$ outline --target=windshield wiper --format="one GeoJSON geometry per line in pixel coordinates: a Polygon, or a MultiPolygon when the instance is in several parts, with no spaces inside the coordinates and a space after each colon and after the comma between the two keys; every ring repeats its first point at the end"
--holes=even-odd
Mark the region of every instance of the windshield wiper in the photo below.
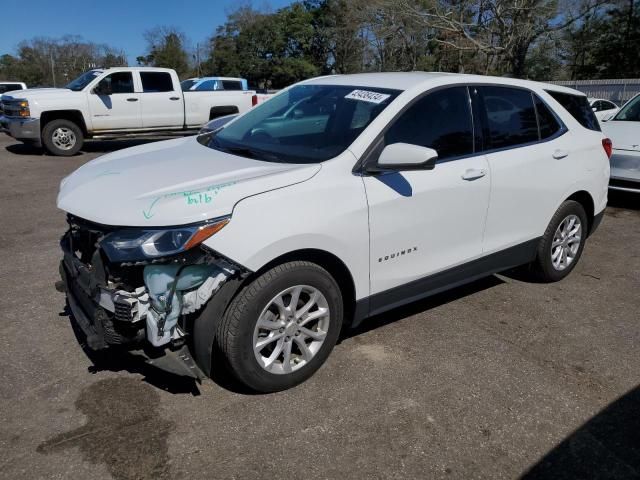
{"type": "Polygon", "coordinates": [[[242,156],[249,158],[268,161],[275,162],[281,162],[281,159],[277,155],[260,150],[247,147],[239,147],[227,146],[229,147],[222,146],[217,138],[213,137],[211,142],[214,148],[221,151],[242,156]]]}

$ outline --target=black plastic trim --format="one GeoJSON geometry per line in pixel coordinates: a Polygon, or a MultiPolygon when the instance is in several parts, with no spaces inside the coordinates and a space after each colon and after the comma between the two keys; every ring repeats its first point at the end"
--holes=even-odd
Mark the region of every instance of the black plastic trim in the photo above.
{"type": "Polygon", "coordinates": [[[535,259],[540,237],[523,243],[446,270],[370,296],[356,302],[355,316],[352,326],[357,326],[366,318],[406,304],[476,280],[489,275],[531,262],[535,259]]]}

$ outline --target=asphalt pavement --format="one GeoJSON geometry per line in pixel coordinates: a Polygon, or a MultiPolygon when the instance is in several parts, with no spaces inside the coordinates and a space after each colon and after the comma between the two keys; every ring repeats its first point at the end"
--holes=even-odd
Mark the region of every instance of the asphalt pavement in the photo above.
{"type": "Polygon", "coordinates": [[[463,479],[486,478],[612,479],[640,477],[640,231],[640,195],[612,195],[602,225],[589,240],[577,268],[566,280],[555,284],[529,283],[516,273],[494,276],[366,321],[361,328],[341,340],[326,363],[311,380],[291,390],[271,395],[246,395],[209,380],[199,385],[154,372],[136,357],[117,356],[95,364],[81,348],[66,311],[64,296],[54,290],[60,256],[58,241],[65,228],[64,214],[54,207],[59,180],[90,159],[137,142],[99,142],[87,145],[86,152],[71,158],[49,157],[0,134],[0,472],[3,479],[127,479],[432,478],[463,479]]]}

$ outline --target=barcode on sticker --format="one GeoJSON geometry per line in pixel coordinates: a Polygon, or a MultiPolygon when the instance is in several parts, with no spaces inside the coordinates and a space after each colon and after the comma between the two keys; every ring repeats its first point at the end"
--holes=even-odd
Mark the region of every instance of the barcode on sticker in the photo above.
{"type": "Polygon", "coordinates": [[[379,104],[386,100],[391,96],[388,94],[384,94],[376,92],[364,90],[354,90],[345,96],[346,99],[350,99],[364,101],[379,104]]]}

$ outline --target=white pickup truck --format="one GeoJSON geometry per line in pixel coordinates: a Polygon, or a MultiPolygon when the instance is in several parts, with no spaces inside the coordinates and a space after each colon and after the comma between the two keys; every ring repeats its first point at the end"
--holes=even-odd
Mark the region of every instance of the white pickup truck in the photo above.
{"type": "Polygon", "coordinates": [[[71,82],[64,88],[49,88],[29,89],[1,96],[1,100],[4,116],[0,118],[0,127],[9,135],[21,141],[43,147],[53,155],[69,156],[77,153],[87,138],[119,138],[125,136],[180,134],[197,130],[204,124],[215,117],[244,112],[258,102],[254,91],[247,90],[187,91],[183,92],[176,71],[169,69],[141,67],[118,67],[116,68],[90,70],[71,82]]]}

